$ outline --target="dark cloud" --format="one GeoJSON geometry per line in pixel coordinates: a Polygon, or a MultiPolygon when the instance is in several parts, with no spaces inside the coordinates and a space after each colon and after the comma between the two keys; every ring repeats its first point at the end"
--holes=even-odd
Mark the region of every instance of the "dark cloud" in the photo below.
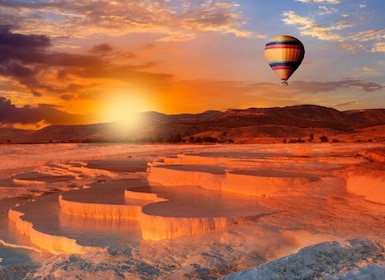
{"type": "Polygon", "coordinates": [[[385,88],[383,85],[373,82],[368,82],[360,80],[346,79],[348,80],[335,81],[321,82],[315,81],[309,82],[299,81],[295,81],[289,84],[308,93],[317,93],[334,91],[340,88],[344,88],[355,87],[363,91],[368,92],[376,91],[385,88]]]}
{"type": "MultiPolygon", "coordinates": [[[[94,78],[105,78],[135,82],[143,82],[147,79],[154,82],[169,78],[168,75],[150,72],[148,69],[154,66],[156,62],[147,62],[141,65],[117,64],[112,63],[114,56],[119,57],[123,55],[118,51],[114,53],[114,48],[110,45],[106,43],[95,45],[91,50],[91,55],[77,54],[73,54],[61,52],[50,52],[47,48],[50,44],[50,40],[47,36],[17,34],[11,33],[9,27],[0,28],[0,75],[6,76],[18,81],[21,84],[26,86],[34,96],[42,96],[45,91],[51,94],[70,94],[72,90],[81,90],[81,85],[75,88],[73,84],[66,87],[56,85],[52,81],[50,83],[38,77],[47,72],[55,72],[57,80],[63,80],[70,74],[81,77],[94,78]],[[104,55],[109,53],[109,57],[104,55]]],[[[131,58],[135,56],[133,53],[125,53],[124,58],[131,58]]]]}
{"type": "MultiPolygon", "coordinates": [[[[42,54],[43,49],[49,46],[49,40],[46,36],[28,35],[14,34],[10,33],[9,26],[0,27],[0,75],[13,77],[22,84],[26,85],[38,83],[35,77],[36,73],[36,69],[31,64],[38,62],[42,54]]],[[[31,90],[36,96],[38,93],[34,86],[31,90]]]]}
{"type": "Polygon", "coordinates": [[[35,124],[39,122],[44,121],[51,124],[74,124],[85,123],[89,122],[86,116],[66,113],[66,112],[59,110],[56,106],[45,104],[41,104],[36,107],[26,105],[20,108],[11,103],[11,101],[3,97],[0,97],[0,124],[35,124]]]}
{"type": "Polygon", "coordinates": [[[63,101],[64,100],[68,101],[73,99],[75,97],[69,94],[65,94],[60,97],[63,101]]]}
{"type": "Polygon", "coordinates": [[[7,63],[5,63],[1,69],[1,73],[2,73],[8,76],[21,77],[29,77],[34,75],[34,70],[29,67],[24,66],[18,62],[12,60],[7,63]]]}
{"type": "Polygon", "coordinates": [[[41,61],[43,63],[47,66],[52,66],[77,67],[102,67],[104,63],[101,58],[97,56],[87,55],[72,54],[62,53],[55,53],[51,54],[45,54],[41,61]]]}
{"type": "MultiPolygon", "coordinates": [[[[50,45],[50,41],[48,37],[43,35],[31,35],[15,34],[10,32],[9,26],[4,27],[0,27],[0,61],[2,68],[1,74],[6,75],[6,74],[13,75],[12,71],[15,68],[21,68],[27,64],[31,64],[39,62],[42,58],[44,50],[50,45]]],[[[31,74],[32,68],[28,71],[24,69],[24,74],[31,74]]]]}
{"type": "Polygon", "coordinates": [[[93,53],[107,53],[112,51],[113,49],[109,44],[105,43],[102,44],[96,45],[91,49],[92,54],[93,53]]]}
{"type": "Polygon", "coordinates": [[[378,84],[374,82],[366,82],[359,80],[351,80],[350,82],[351,86],[355,86],[366,92],[370,92],[380,90],[384,88],[385,88],[385,86],[378,84]]]}
{"type": "Polygon", "coordinates": [[[50,44],[50,40],[47,36],[41,35],[27,35],[11,33],[9,27],[0,27],[0,75],[10,77],[16,80],[21,84],[27,87],[34,96],[42,96],[42,90],[47,90],[51,92],[55,92],[55,88],[47,85],[42,81],[37,78],[38,75],[51,67],[96,67],[102,65],[102,60],[95,56],[80,55],[61,53],[48,53],[47,48],[50,44]]]}
{"type": "Polygon", "coordinates": [[[14,34],[10,32],[10,26],[6,25],[8,26],[4,26],[0,27],[0,46],[9,46],[15,48],[30,48],[34,49],[45,48],[49,46],[50,46],[50,41],[48,37],[44,35],[33,35],[14,34]]]}
{"type": "Polygon", "coordinates": [[[120,60],[126,58],[132,58],[136,57],[136,54],[130,51],[122,50],[118,50],[114,48],[114,47],[107,43],[101,43],[103,44],[94,45],[90,51],[91,54],[99,56],[104,58],[104,59],[108,57],[113,58],[118,58],[118,60],[120,60]]]}
{"type": "Polygon", "coordinates": [[[357,101],[346,101],[348,102],[339,103],[334,105],[333,107],[339,108],[344,107],[348,107],[353,105],[357,105],[360,103],[357,101]]]}

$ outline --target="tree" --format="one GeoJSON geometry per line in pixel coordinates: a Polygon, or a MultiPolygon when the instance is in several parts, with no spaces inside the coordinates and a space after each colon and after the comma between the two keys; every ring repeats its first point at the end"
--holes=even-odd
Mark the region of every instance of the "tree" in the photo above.
{"type": "Polygon", "coordinates": [[[321,143],[328,142],[329,142],[329,140],[327,136],[321,136],[320,139],[321,143]]]}
{"type": "Polygon", "coordinates": [[[312,142],[314,139],[314,134],[312,133],[310,133],[309,138],[309,142],[312,142]]]}

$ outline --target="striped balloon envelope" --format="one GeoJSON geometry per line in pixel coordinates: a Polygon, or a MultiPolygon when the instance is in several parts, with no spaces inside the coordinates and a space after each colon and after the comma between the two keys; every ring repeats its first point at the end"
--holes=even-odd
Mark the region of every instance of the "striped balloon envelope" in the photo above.
{"type": "Polygon", "coordinates": [[[281,85],[288,85],[287,81],[300,65],[304,57],[305,51],[303,44],[296,38],[291,36],[285,35],[279,35],[271,38],[265,46],[264,51],[265,57],[267,61],[270,66],[275,72],[281,80],[281,85]]]}

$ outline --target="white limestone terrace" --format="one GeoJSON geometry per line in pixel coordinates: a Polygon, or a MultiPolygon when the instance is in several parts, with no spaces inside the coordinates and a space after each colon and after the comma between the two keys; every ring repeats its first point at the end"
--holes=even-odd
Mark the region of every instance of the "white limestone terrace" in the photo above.
{"type": "MultiPolygon", "coordinates": [[[[357,163],[362,161],[354,158],[344,159],[331,156],[316,157],[289,155],[275,155],[271,153],[250,153],[227,153],[222,154],[210,153],[203,153],[199,155],[190,155],[180,154],[176,157],[166,158],[162,161],[151,163],[151,171],[148,176],[148,181],[167,186],[183,186],[194,185],[207,189],[253,196],[277,195],[280,193],[284,195],[291,191],[292,195],[296,193],[310,193],[315,196],[321,191],[325,191],[326,181],[339,179],[336,175],[332,175],[332,171],[341,169],[344,165],[357,163]]],[[[343,183],[338,187],[333,187],[333,192],[340,192],[344,187],[343,183]]]]}
{"type": "MultiPolygon", "coordinates": [[[[37,246],[55,253],[60,251],[78,253],[90,250],[89,244],[112,245],[99,240],[115,238],[115,244],[139,241],[138,236],[146,240],[156,240],[195,235],[236,224],[268,214],[275,211],[261,205],[256,198],[226,194],[216,191],[203,189],[198,186],[186,186],[182,188],[151,186],[144,179],[125,179],[91,184],[89,188],[73,191],[68,191],[58,196],[39,198],[34,202],[13,208],[9,212],[9,218],[15,222],[20,232],[29,235],[32,242],[37,246]],[[100,225],[107,224],[106,230],[93,228],[96,219],[100,225]],[[118,232],[110,231],[110,224],[117,224],[118,232]],[[49,213],[42,221],[40,213],[49,213]],[[125,238],[116,239],[116,235],[125,235],[125,238]]],[[[217,171],[217,167],[210,167],[217,171]]]]}
{"type": "MultiPolygon", "coordinates": [[[[175,157],[166,157],[161,161],[149,163],[150,169],[147,179],[128,179],[94,183],[90,188],[65,192],[58,197],[58,201],[41,199],[38,203],[33,203],[14,208],[9,213],[10,219],[16,222],[20,231],[31,236],[31,241],[43,249],[49,249],[51,245],[47,245],[47,236],[40,245],[34,231],[40,231],[45,234],[55,236],[55,244],[59,243],[57,236],[63,235],[63,246],[56,246],[52,251],[70,251],[79,252],[84,249],[68,244],[65,228],[71,228],[70,232],[76,232],[77,222],[71,227],[68,215],[82,218],[107,220],[117,224],[135,223],[136,232],[128,230],[132,238],[127,236],[127,241],[139,240],[138,236],[146,240],[158,240],[197,235],[212,230],[223,228],[275,213],[275,209],[264,206],[262,198],[267,196],[300,195],[320,196],[326,192],[331,196],[341,195],[345,190],[345,184],[338,174],[342,170],[344,165],[351,165],[362,161],[363,159],[334,157],[333,153],[309,158],[311,154],[290,155],[289,153],[271,153],[233,152],[221,153],[208,152],[200,154],[179,154],[175,157]],[[47,224],[42,224],[40,212],[49,213],[43,221],[47,224]],[[66,221],[67,226],[61,228],[60,221],[66,221]]],[[[122,172],[139,172],[146,169],[145,161],[131,160],[110,161],[91,161],[87,168],[92,168],[122,172]]],[[[55,176],[33,174],[20,176],[18,180],[33,181],[37,180],[50,182],[61,179],[63,175],[55,176]]],[[[351,185],[355,185],[350,176],[346,179],[348,190],[354,189],[351,185]]],[[[376,178],[364,178],[375,182],[381,182],[376,178]]],[[[75,243],[83,238],[72,236],[75,243]]],[[[374,200],[379,196],[375,195],[374,200]]]]}
{"type": "MultiPolygon", "coordinates": [[[[123,195],[127,181],[122,182],[118,181],[109,184],[110,190],[106,194],[106,190],[97,186],[82,190],[65,192],[69,197],[75,191],[77,200],[75,204],[88,210],[85,206],[90,205],[97,209],[101,207],[103,211],[104,220],[97,216],[92,211],[86,212],[84,216],[75,216],[66,214],[60,206],[61,195],[57,194],[39,197],[28,203],[11,208],[8,213],[9,219],[14,222],[18,231],[28,236],[33,244],[39,248],[43,249],[55,254],[66,252],[69,253],[84,253],[108,246],[116,246],[120,244],[137,242],[141,241],[140,226],[136,220],[114,220],[107,216],[115,207],[124,207],[124,199],[123,195]],[[99,195],[102,195],[106,201],[94,203],[89,202],[99,195]],[[88,196],[85,200],[83,195],[88,196]]],[[[122,212],[122,218],[127,213],[122,212]]]]}
{"type": "MultiPolygon", "coordinates": [[[[354,268],[359,266],[361,275],[366,275],[366,268],[380,275],[384,269],[385,172],[382,160],[382,150],[368,152],[358,145],[294,145],[290,149],[285,145],[278,145],[265,151],[254,151],[242,146],[226,147],[213,152],[179,153],[175,156],[165,156],[149,162],[135,159],[110,159],[96,160],[88,165],[84,162],[72,162],[68,164],[51,164],[40,167],[32,173],[16,176],[12,182],[16,185],[36,189],[43,193],[66,190],[62,193],[35,198],[11,209],[8,214],[20,233],[28,237],[34,246],[56,254],[69,253],[92,255],[106,247],[116,248],[124,244],[141,251],[147,263],[153,261],[155,268],[160,263],[170,261],[186,268],[160,279],[182,279],[195,261],[201,265],[203,259],[209,262],[203,253],[198,261],[193,251],[203,252],[206,245],[213,252],[218,253],[208,266],[217,271],[219,276],[256,265],[253,269],[228,277],[232,280],[241,275],[258,279],[285,274],[279,269],[286,267],[292,270],[292,277],[322,277],[317,271],[328,270],[339,275],[332,279],[345,279],[354,273],[354,268]],[[224,269],[223,264],[216,266],[219,256],[229,259],[235,266],[224,269]],[[335,266],[327,266],[335,260],[332,254],[341,254],[341,263],[335,266]],[[168,253],[176,250],[183,255],[174,262],[168,253]],[[296,274],[301,263],[315,268],[296,274]],[[354,260],[347,257],[351,253],[355,254],[354,260]],[[310,254],[312,265],[306,260],[310,254]],[[191,256],[185,258],[191,248],[191,256]],[[362,245],[367,249],[363,254],[362,245]]],[[[169,263],[163,263],[164,267],[170,267],[169,263]]]]}

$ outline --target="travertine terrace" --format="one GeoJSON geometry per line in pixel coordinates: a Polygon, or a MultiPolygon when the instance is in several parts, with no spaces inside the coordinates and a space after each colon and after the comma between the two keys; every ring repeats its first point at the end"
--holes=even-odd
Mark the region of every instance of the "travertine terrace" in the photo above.
{"type": "MultiPolygon", "coordinates": [[[[349,192],[359,195],[364,199],[379,203],[385,203],[385,170],[377,165],[384,158],[381,152],[369,152],[358,146],[351,145],[348,150],[342,145],[325,145],[293,145],[289,153],[283,145],[278,145],[273,152],[265,152],[258,150],[237,149],[214,152],[180,153],[175,156],[162,158],[148,163],[148,173],[146,179],[123,182],[118,187],[109,189],[107,183],[79,190],[65,192],[59,195],[54,203],[58,205],[57,215],[109,221],[121,224],[135,222],[141,236],[136,240],[159,240],[201,235],[206,232],[225,228],[269,217],[282,210],[275,208],[276,204],[269,201],[279,201],[280,197],[289,197],[303,201],[305,197],[317,200],[339,197],[344,198],[349,192]]],[[[55,253],[62,252],[80,253],[92,250],[92,247],[78,244],[75,238],[68,237],[60,231],[60,225],[55,234],[45,231],[43,226],[39,226],[37,220],[27,213],[35,206],[31,203],[9,210],[9,219],[15,222],[18,230],[29,237],[36,246],[55,253]]]]}

